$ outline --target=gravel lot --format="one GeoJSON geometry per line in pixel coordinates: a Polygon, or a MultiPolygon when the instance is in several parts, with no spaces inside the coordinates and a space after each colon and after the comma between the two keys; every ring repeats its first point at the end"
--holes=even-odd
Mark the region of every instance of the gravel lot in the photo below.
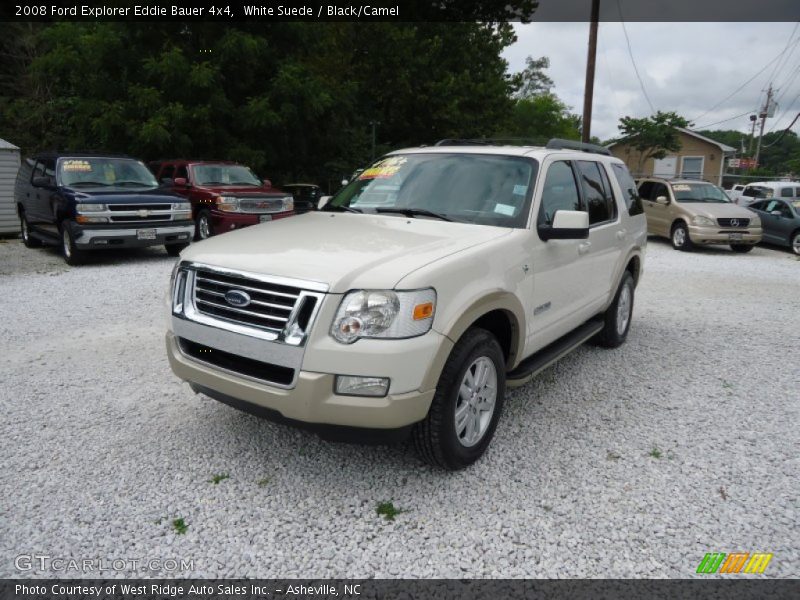
{"type": "Polygon", "coordinates": [[[79,576],[74,572],[16,571],[13,559],[23,553],[69,558],[180,558],[193,560],[196,577],[690,577],[706,552],[762,551],[775,553],[766,576],[800,577],[800,438],[798,401],[800,330],[800,262],[783,250],[758,248],[747,256],[710,248],[689,254],[673,251],[664,241],[651,240],[628,343],[615,351],[583,347],[524,387],[511,392],[495,441],[484,459],[467,471],[450,474],[423,466],[409,447],[367,447],[323,442],[315,436],[258,419],[191,392],[170,373],[164,350],[165,291],[173,261],[160,249],[113,253],[83,268],[66,268],[53,250],[27,250],[17,241],[0,242],[0,432],[3,476],[0,480],[0,576],[79,576]],[[402,512],[391,522],[376,514],[377,503],[390,500],[402,512]],[[172,520],[181,518],[189,529],[177,535],[172,520]],[[213,475],[230,476],[215,484],[213,475]]]}

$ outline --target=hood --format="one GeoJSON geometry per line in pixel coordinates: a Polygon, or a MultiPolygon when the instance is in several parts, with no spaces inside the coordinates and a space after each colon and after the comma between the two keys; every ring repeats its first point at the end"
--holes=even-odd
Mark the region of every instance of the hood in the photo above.
{"type": "Polygon", "coordinates": [[[711,219],[724,218],[747,218],[752,219],[754,216],[754,212],[744,207],[730,203],[684,203],[678,204],[693,215],[701,215],[711,219]]]}
{"type": "Polygon", "coordinates": [[[292,194],[274,187],[254,186],[197,186],[197,189],[220,195],[228,195],[240,197],[255,196],[273,196],[284,197],[292,194]]]}
{"type": "Polygon", "coordinates": [[[408,273],[441,258],[510,233],[512,229],[397,216],[323,212],[312,212],[237,230],[194,244],[182,252],[181,259],[237,270],[308,280],[328,284],[330,292],[340,293],[359,288],[390,289],[408,273]]]}
{"type": "Polygon", "coordinates": [[[128,190],[122,191],[109,191],[105,190],[89,191],[81,190],[73,188],[68,188],[73,192],[76,202],[91,203],[114,204],[120,204],[165,203],[172,203],[186,200],[181,197],[158,189],[136,192],[128,190]]]}

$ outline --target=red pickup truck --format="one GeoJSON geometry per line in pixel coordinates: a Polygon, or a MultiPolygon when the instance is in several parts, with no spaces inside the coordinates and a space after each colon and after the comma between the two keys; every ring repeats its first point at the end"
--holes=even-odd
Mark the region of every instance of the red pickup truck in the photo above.
{"type": "Polygon", "coordinates": [[[150,167],[160,184],[168,188],[173,193],[187,198],[192,204],[192,214],[195,224],[195,239],[201,239],[250,225],[294,215],[294,204],[292,195],[273,187],[268,180],[262,181],[246,166],[226,161],[178,160],[164,160],[149,163],[150,167]]]}

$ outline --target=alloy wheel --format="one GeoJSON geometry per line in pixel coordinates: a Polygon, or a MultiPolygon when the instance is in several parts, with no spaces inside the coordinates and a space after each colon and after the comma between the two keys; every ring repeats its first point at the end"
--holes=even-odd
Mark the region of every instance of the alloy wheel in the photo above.
{"type": "Polygon", "coordinates": [[[492,420],[497,398],[497,372],[494,362],[486,356],[480,356],[467,369],[460,385],[454,415],[454,421],[457,439],[465,447],[472,447],[479,443],[486,433],[492,420]]]}

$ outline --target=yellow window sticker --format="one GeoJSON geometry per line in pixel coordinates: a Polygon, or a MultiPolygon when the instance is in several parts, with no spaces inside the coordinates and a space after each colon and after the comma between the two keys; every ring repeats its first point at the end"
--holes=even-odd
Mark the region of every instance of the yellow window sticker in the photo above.
{"type": "Polygon", "coordinates": [[[360,180],[373,179],[381,179],[390,178],[398,172],[403,164],[408,160],[404,157],[390,157],[377,163],[372,167],[362,172],[358,179],[360,180]]]}
{"type": "Polygon", "coordinates": [[[69,159],[70,160],[65,160],[62,164],[63,171],[68,172],[91,172],[92,170],[91,164],[87,160],[69,159]]]}

